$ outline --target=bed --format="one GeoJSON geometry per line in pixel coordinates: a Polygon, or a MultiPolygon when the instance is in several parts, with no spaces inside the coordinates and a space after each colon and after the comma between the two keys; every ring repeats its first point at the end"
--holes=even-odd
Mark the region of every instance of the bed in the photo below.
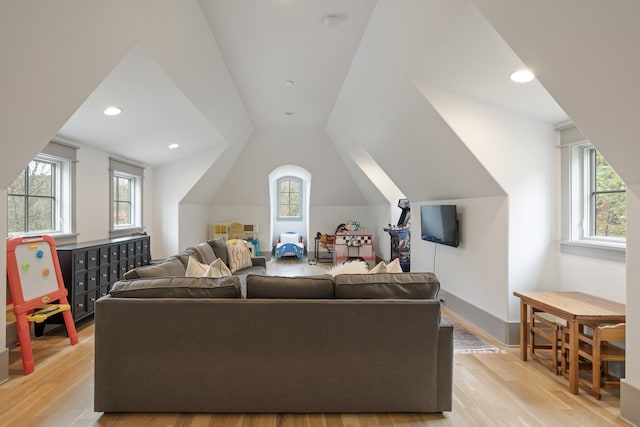
{"type": "Polygon", "coordinates": [[[281,233],[276,246],[275,251],[276,259],[279,259],[285,256],[294,256],[300,259],[302,259],[304,255],[304,245],[302,242],[303,240],[299,234],[294,232],[287,232],[285,233],[281,233]]]}

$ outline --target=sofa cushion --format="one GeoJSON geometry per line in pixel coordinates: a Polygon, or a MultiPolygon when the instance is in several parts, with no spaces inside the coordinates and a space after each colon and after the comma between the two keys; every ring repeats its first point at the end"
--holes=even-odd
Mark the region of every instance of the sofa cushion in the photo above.
{"type": "Polygon", "coordinates": [[[181,277],[185,276],[186,269],[179,259],[173,258],[161,263],[143,266],[130,270],[123,275],[123,278],[127,280],[142,278],[147,278],[171,276],[181,277]]]}
{"type": "Polygon", "coordinates": [[[335,283],[335,298],[340,299],[436,299],[440,288],[439,281],[433,273],[379,273],[375,274],[338,275],[334,277],[335,283]]]}
{"type": "Polygon", "coordinates": [[[197,245],[193,247],[198,256],[200,262],[204,263],[208,265],[212,263],[217,257],[212,247],[208,243],[204,242],[197,245]]]}
{"type": "Polygon", "coordinates": [[[226,239],[225,237],[220,237],[206,241],[212,248],[217,258],[219,258],[229,267],[228,259],[226,239]]]}
{"type": "Polygon", "coordinates": [[[245,241],[239,239],[235,239],[227,242],[228,265],[232,273],[252,266],[251,254],[245,241]]]}
{"type": "Polygon", "coordinates": [[[200,278],[188,277],[160,277],[154,278],[117,281],[110,291],[111,296],[119,298],[240,298],[241,294],[240,289],[240,283],[237,277],[214,278],[198,277],[200,278]]]}
{"type": "Polygon", "coordinates": [[[168,260],[177,259],[182,263],[185,269],[188,265],[188,261],[190,256],[198,255],[196,255],[195,248],[191,247],[185,249],[177,254],[169,257],[168,260]]]}
{"type": "Polygon", "coordinates": [[[246,277],[246,298],[253,298],[299,299],[333,299],[334,293],[334,282],[332,276],[328,275],[307,276],[295,277],[270,276],[251,274],[246,277]]]}

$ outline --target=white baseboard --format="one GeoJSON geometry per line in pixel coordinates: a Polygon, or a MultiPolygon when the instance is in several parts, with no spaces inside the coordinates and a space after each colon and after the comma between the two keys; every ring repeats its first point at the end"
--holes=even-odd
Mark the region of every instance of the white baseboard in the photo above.
{"type": "Polygon", "coordinates": [[[620,418],[634,426],[640,426],[640,407],[637,402],[640,402],[640,389],[633,386],[623,379],[622,378],[620,388],[620,418]]]}
{"type": "Polygon", "coordinates": [[[444,306],[455,314],[468,321],[498,341],[509,346],[517,346],[520,344],[519,337],[519,322],[506,322],[479,308],[441,289],[439,293],[439,298],[444,301],[444,306]]]}
{"type": "Polygon", "coordinates": [[[4,349],[0,354],[0,384],[4,383],[5,382],[9,379],[9,349],[4,349]]]}

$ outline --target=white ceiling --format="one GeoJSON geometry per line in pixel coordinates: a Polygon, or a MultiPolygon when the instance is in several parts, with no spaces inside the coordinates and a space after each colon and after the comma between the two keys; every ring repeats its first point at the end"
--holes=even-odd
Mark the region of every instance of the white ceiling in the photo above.
{"type": "MultiPolygon", "coordinates": [[[[241,0],[200,0],[200,5],[255,129],[325,129],[329,118],[377,2],[369,0],[241,0]],[[327,28],[322,18],[330,13],[339,17],[338,26],[327,28]],[[291,79],[296,83],[289,88],[283,83],[291,79]]],[[[105,151],[152,166],[160,166],[178,158],[192,155],[203,150],[224,147],[226,143],[214,127],[141,47],[133,48],[74,114],[58,133],[63,137],[97,147],[105,151]],[[113,104],[123,107],[123,113],[116,117],[103,116],[103,108],[113,104]],[[179,150],[171,151],[166,148],[173,141],[182,145],[179,150]]],[[[516,85],[508,80],[508,72],[522,63],[478,13],[460,13],[452,19],[448,10],[445,16],[438,1],[431,1],[433,16],[428,17],[432,23],[441,14],[444,22],[430,40],[423,42],[427,49],[417,53],[411,79],[451,90],[543,120],[555,123],[566,120],[566,116],[537,80],[527,85],[516,85]]]]}
{"type": "Polygon", "coordinates": [[[201,0],[201,5],[236,85],[255,127],[259,129],[281,127],[324,128],[368,22],[376,2],[369,0],[324,0],[320,1],[268,0],[201,0]],[[338,16],[337,26],[329,27],[323,23],[323,17],[329,15],[338,16]],[[296,83],[289,88],[284,85],[285,80],[291,80],[296,83]],[[286,112],[294,113],[289,117],[286,112]]]}
{"type": "Polygon", "coordinates": [[[215,128],[201,114],[146,52],[140,47],[134,47],[87,99],[62,128],[58,135],[71,141],[79,141],[125,158],[135,160],[147,165],[156,166],[212,148],[223,147],[225,144],[215,128]],[[123,111],[119,116],[107,116],[102,113],[107,106],[119,106],[123,111]],[[180,150],[169,150],[168,145],[176,142],[181,145],[180,150]]]}

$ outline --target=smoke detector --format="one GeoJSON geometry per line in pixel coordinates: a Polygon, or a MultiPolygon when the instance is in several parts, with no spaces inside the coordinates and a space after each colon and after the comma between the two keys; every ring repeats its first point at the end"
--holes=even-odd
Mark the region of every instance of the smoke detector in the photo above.
{"type": "Polygon", "coordinates": [[[334,14],[330,14],[325,16],[322,18],[322,23],[328,28],[333,28],[337,26],[343,19],[343,17],[339,15],[334,14]]]}

